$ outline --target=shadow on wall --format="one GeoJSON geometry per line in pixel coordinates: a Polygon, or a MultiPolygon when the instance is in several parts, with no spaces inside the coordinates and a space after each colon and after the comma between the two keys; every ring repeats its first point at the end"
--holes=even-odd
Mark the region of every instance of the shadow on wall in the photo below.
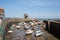
{"type": "Polygon", "coordinates": [[[60,40],[60,23],[50,22],[51,23],[50,26],[50,33],[59,38],[60,40]]]}
{"type": "Polygon", "coordinates": [[[44,21],[46,24],[46,30],[50,33],[54,35],[56,37],[60,39],[60,23],[58,23],[50,21],[50,29],[48,29],[49,25],[48,27],[48,21],[44,21]]]}

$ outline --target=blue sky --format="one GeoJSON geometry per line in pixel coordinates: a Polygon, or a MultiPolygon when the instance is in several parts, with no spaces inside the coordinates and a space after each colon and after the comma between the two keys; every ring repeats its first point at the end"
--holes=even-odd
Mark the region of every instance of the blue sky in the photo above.
{"type": "Polygon", "coordinates": [[[24,13],[30,14],[29,15],[29,17],[34,18],[34,17],[39,18],[60,18],[60,0],[0,0],[0,7],[5,9],[5,16],[8,17],[14,17],[18,18],[16,17],[22,18],[24,13]]]}

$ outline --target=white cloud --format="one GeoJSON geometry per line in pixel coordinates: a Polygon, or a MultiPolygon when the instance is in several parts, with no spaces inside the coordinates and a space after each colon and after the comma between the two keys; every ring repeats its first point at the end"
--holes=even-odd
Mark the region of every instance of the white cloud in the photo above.
{"type": "Polygon", "coordinates": [[[50,0],[52,1],[46,0],[47,1],[41,0],[31,0],[29,1],[25,1],[24,4],[30,6],[51,6],[56,5],[60,5],[60,1],[56,1],[58,0],[54,1],[50,0]]]}

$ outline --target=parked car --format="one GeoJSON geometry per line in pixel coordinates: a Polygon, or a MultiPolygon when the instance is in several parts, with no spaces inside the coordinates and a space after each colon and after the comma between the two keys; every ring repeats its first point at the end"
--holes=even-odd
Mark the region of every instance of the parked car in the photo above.
{"type": "Polygon", "coordinates": [[[10,30],[9,29],[8,33],[12,33],[14,31],[10,30]]]}
{"type": "Polygon", "coordinates": [[[19,27],[21,26],[16,26],[17,29],[21,28],[19,27]]]}
{"type": "Polygon", "coordinates": [[[43,21],[38,21],[38,25],[39,25],[43,24],[43,21]]]}
{"type": "Polygon", "coordinates": [[[26,30],[30,28],[30,27],[26,25],[25,24],[24,29],[26,29],[26,30]]]}
{"type": "Polygon", "coordinates": [[[38,30],[35,32],[35,36],[39,36],[43,34],[44,33],[39,30],[38,30]]]}
{"type": "Polygon", "coordinates": [[[13,30],[14,28],[15,27],[10,27],[10,30],[13,30]]]}
{"type": "Polygon", "coordinates": [[[43,34],[43,32],[39,29],[41,28],[37,27],[33,29],[35,30],[35,36],[39,36],[43,34]]]}
{"type": "Polygon", "coordinates": [[[32,26],[35,24],[32,22],[31,25],[32,26]]]}
{"type": "Polygon", "coordinates": [[[19,27],[22,23],[18,23],[19,27]]]}
{"type": "Polygon", "coordinates": [[[26,34],[32,34],[33,32],[33,30],[29,29],[27,31],[26,29],[26,34]]]}

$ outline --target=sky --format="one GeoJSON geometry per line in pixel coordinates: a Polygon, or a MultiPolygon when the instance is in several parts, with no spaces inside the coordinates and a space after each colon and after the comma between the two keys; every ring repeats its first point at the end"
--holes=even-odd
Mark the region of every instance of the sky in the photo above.
{"type": "Polygon", "coordinates": [[[5,17],[10,17],[10,18],[14,17],[19,18],[23,18],[24,13],[27,13],[28,14],[30,18],[60,18],[60,0],[0,0],[0,8],[4,8],[5,10],[5,17]]]}

